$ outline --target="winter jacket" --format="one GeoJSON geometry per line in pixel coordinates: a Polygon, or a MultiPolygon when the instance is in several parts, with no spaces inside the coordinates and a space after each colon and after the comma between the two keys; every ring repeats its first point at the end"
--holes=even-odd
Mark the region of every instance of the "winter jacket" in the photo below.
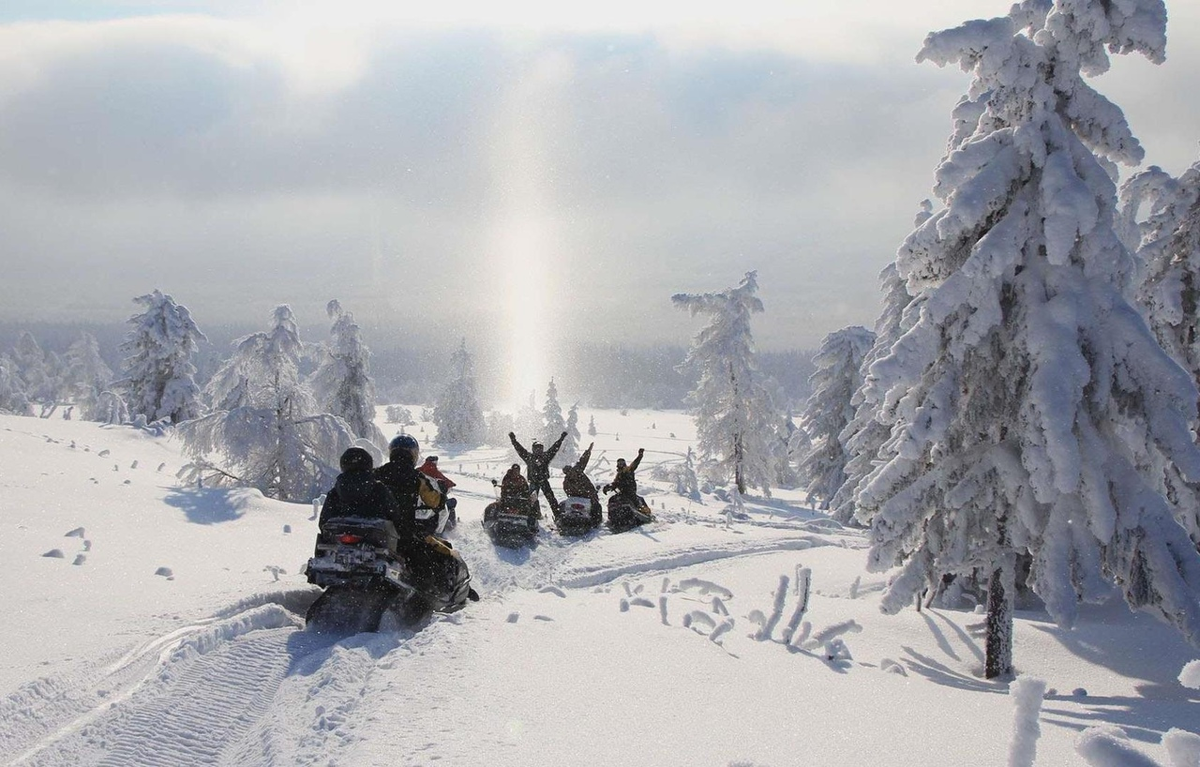
{"type": "Polygon", "coordinates": [[[456,484],[442,473],[438,467],[436,462],[431,458],[427,458],[423,464],[419,467],[419,471],[434,480],[435,480],[442,492],[448,492],[456,484]]]}
{"type": "Polygon", "coordinates": [[[567,435],[565,430],[558,439],[547,449],[538,454],[532,453],[524,448],[517,440],[513,432],[509,433],[510,440],[514,448],[526,465],[529,483],[533,486],[541,487],[549,482],[549,465],[567,435]]]}
{"type": "Polygon", "coordinates": [[[595,486],[587,476],[585,470],[590,457],[593,445],[589,446],[574,465],[568,465],[564,467],[564,477],[562,486],[565,494],[569,497],[586,498],[591,500],[595,505],[599,505],[599,497],[595,486]]]}
{"type": "Polygon", "coordinates": [[[413,535],[423,535],[434,532],[437,524],[437,514],[429,512],[442,509],[445,502],[445,495],[436,488],[431,479],[413,467],[406,454],[398,451],[391,460],[374,470],[375,477],[392,492],[398,502],[400,521],[396,528],[402,537],[413,535]],[[418,516],[418,509],[424,512],[418,516]]]}
{"type": "Polygon", "coordinates": [[[524,500],[528,498],[529,494],[529,485],[525,478],[521,475],[519,469],[514,465],[505,475],[501,483],[501,495],[503,500],[518,499],[524,500]]]}
{"type": "Polygon", "coordinates": [[[618,468],[616,475],[610,484],[605,486],[605,492],[612,490],[632,501],[637,502],[637,484],[635,473],[644,454],[644,449],[639,449],[637,457],[623,469],[618,468]]]}
{"type": "Polygon", "coordinates": [[[319,517],[319,526],[325,525],[326,520],[344,517],[358,517],[384,519],[391,521],[399,528],[401,523],[401,506],[391,491],[375,477],[374,473],[368,470],[341,473],[336,480],[334,486],[327,495],[319,517]]]}

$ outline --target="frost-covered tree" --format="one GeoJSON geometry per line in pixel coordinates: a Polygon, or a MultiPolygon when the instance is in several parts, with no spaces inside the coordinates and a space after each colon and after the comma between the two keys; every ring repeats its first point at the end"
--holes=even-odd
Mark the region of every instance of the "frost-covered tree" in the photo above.
{"type": "Polygon", "coordinates": [[[327,312],[332,321],[330,343],[322,349],[321,362],[313,377],[313,388],[319,408],[341,418],[348,424],[356,436],[381,444],[385,440],[375,423],[375,385],[370,373],[370,351],[361,339],[361,329],[354,320],[352,313],[345,311],[336,299],[327,303],[327,312]]]}
{"type": "Polygon", "coordinates": [[[234,355],[219,368],[206,390],[215,411],[180,426],[185,451],[194,461],[186,470],[191,479],[204,479],[215,484],[236,484],[258,488],[264,495],[290,501],[306,501],[328,489],[337,475],[338,456],[353,443],[355,436],[346,422],[335,415],[318,412],[313,396],[301,380],[299,370],[302,346],[291,309],[283,304],[274,311],[274,326],[270,331],[253,334],[237,341],[234,355]]]}
{"type": "Polygon", "coordinates": [[[542,411],[543,427],[542,435],[546,444],[550,444],[558,438],[566,428],[566,424],[558,398],[556,383],[551,379],[548,386],[542,411]]]}
{"type": "Polygon", "coordinates": [[[739,492],[744,493],[748,485],[758,486],[767,494],[773,474],[771,435],[779,416],[766,385],[766,376],[758,369],[750,325],[751,314],[763,311],[763,304],[757,296],[757,273],[748,271],[737,287],[714,293],[673,295],[672,300],[677,307],[688,310],[692,316],[705,315],[710,321],[695,337],[683,366],[698,371],[699,381],[687,400],[693,409],[701,458],[714,461],[719,473],[733,477],[739,492]]]}
{"type": "Polygon", "coordinates": [[[565,462],[572,462],[578,459],[581,436],[578,426],[578,403],[571,405],[568,413],[564,429],[567,433],[558,454],[565,462]]]}
{"type": "Polygon", "coordinates": [[[507,434],[515,430],[515,423],[512,415],[503,411],[491,411],[486,418],[486,444],[493,447],[498,447],[502,446],[511,452],[512,446],[507,434]]]}
{"type": "Polygon", "coordinates": [[[587,432],[590,436],[596,436],[597,432],[595,423],[594,416],[590,416],[588,425],[587,432]]]}
{"type": "Polygon", "coordinates": [[[22,331],[18,336],[12,357],[25,394],[29,401],[40,403],[42,417],[47,417],[56,405],[61,384],[52,363],[35,338],[29,331],[22,331]]]}
{"type": "Polygon", "coordinates": [[[105,390],[99,394],[92,412],[91,420],[106,424],[117,425],[127,424],[131,421],[130,414],[127,406],[120,395],[110,390],[105,390]]]}
{"type": "Polygon", "coordinates": [[[436,444],[461,446],[465,448],[473,448],[482,444],[486,437],[487,428],[478,398],[473,359],[466,347],[464,338],[450,358],[451,376],[438,401],[433,414],[433,419],[437,429],[436,444]]]}
{"type": "MultiPolygon", "coordinates": [[[[873,469],[880,450],[890,437],[891,427],[880,415],[880,407],[883,394],[869,377],[869,368],[875,361],[888,352],[907,328],[904,317],[909,317],[908,323],[915,321],[916,311],[905,313],[911,299],[893,262],[879,274],[884,296],[884,308],[875,326],[876,342],[862,362],[862,384],[850,401],[855,414],[838,437],[846,451],[845,480],[834,496],[830,505],[832,518],[844,524],[850,523],[869,524],[870,520],[860,515],[854,501],[859,485],[873,469]]],[[[930,216],[926,200],[922,213],[917,218],[916,225],[920,226],[930,216]]]]}
{"type": "Polygon", "coordinates": [[[898,252],[897,266],[919,311],[913,325],[869,371],[884,393],[881,411],[893,430],[879,464],[860,489],[856,503],[873,516],[869,567],[876,572],[902,565],[883,598],[883,610],[894,613],[944,573],[989,575],[986,673],[990,678],[1011,670],[1013,574],[1018,553],[1033,555],[1028,581],[1060,625],[1072,624],[1080,601],[1104,601],[1115,583],[1129,605],[1159,616],[1200,647],[1200,555],[1172,514],[1172,505],[1194,500],[1168,497],[1165,480],[1200,480],[1200,456],[1187,427],[1196,414],[1196,386],[1163,351],[1125,296],[1135,265],[1114,230],[1116,190],[1109,172],[1112,160],[1133,164],[1143,155],[1120,110],[1083,81],[1108,69],[1108,52],[1138,52],[1161,62],[1165,40],[1165,12],[1161,0],[1058,0],[1052,4],[1029,0],[1006,17],[972,22],[928,37],[918,59],[959,64],[974,76],[945,159],[937,170],[935,192],[946,206],[913,232],[898,252]]]}
{"type": "MultiPolygon", "coordinates": [[[[1151,214],[1140,227],[1142,244],[1138,252],[1143,261],[1143,280],[1137,289],[1137,299],[1152,330],[1163,348],[1191,374],[1194,380],[1200,380],[1200,163],[1196,163],[1170,184],[1156,185],[1151,214]]],[[[1122,190],[1127,191],[1134,180],[1149,174],[1155,178],[1154,169],[1134,178],[1122,190]]]]}
{"type": "Polygon", "coordinates": [[[414,423],[411,411],[409,409],[399,405],[388,405],[385,409],[385,417],[387,423],[403,426],[407,426],[414,423]]]}
{"type": "Polygon", "coordinates": [[[875,342],[875,333],[860,326],[852,326],[827,335],[814,359],[816,370],[809,379],[812,391],[800,424],[813,443],[800,462],[800,474],[807,486],[808,496],[820,498],[820,508],[828,509],[834,496],[846,479],[845,468],[849,456],[839,436],[855,414],[852,400],[861,385],[861,368],[863,361],[875,342]]]}
{"type": "Polygon", "coordinates": [[[25,392],[24,383],[20,376],[15,361],[6,354],[0,354],[0,412],[26,416],[31,416],[33,412],[32,407],[25,392]]]}
{"type": "Polygon", "coordinates": [[[123,363],[122,378],[117,384],[124,392],[126,402],[133,416],[143,415],[149,422],[168,418],[173,424],[196,417],[201,413],[201,393],[193,378],[196,370],[191,360],[198,349],[198,342],[207,340],[193,321],[187,308],[176,303],[171,296],[156,290],[149,294],[133,298],[134,302],[144,307],[144,311],[131,317],[127,322],[131,327],[120,349],[127,356],[123,363]]]}
{"type": "Polygon", "coordinates": [[[531,389],[527,402],[518,411],[515,417],[515,430],[519,439],[528,447],[531,441],[541,441],[545,438],[541,435],[544,430],[544,415],[535,408],[535,393],[531,389]]]}
{"type": "Polygon", "coordinates": [[[1148,209],[1148,217],[1158,221],[1157,229],[1162,229],[1162,214],[1176,209],[1173,203],[1179,188],[1178,181],[1156,165],[1134,174],[1122,184],[1119,193],[1115,229],[1125,246],[1132,252],[1137,253],[1148,238],[1149,221],[1142,218],[1143,209],[1148,209]]]}
{"type": "Polygon", "coordinates": [[[79,408],[81,417],[86,420],[99,420],[100,410],[99,404],[100,394],[107,390],[113,378],[113,373],[100,355],[98,343],[92,334],[83,332],[78,339],[71,344],[66,353],[67,378],[75,405],[79,408]]]}

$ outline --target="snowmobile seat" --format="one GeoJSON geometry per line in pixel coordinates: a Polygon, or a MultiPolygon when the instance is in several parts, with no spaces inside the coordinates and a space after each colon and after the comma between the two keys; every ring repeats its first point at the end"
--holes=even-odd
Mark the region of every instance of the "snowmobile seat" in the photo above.
{"type": "Polygon", "coordinates": [[[383,548],[393,552],[398,551],[399,537],[393,523],[389,520],[374,518],[350,517],[340,517],[326,521],[321,530],[322,535],[335,540],[344,535],[361,537],[363,543],[371,546],[383,548]]]}

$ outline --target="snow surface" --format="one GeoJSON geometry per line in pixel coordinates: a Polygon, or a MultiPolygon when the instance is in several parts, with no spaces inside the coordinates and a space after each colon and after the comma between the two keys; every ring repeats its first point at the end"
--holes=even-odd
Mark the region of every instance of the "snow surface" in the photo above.
{"type": "MultiPolygon", "coordinates": [[[[483,601],[412,631],[357,635],[336,641],[302,632],[302,614],[315,595],[299,573],[314,541],[313,505],[270,500],[251,490],[178,488],[174,474],[184,462],[178,441],[129,427],[0,415],[0,560],[8,565],[0,610],[6,619],[0,665],[0,763],[28,765],[144,764],[379,765],[949,765],[1006,763],[1015,719],[1007,684],[982,679],[982,616],[966,608],[882,615],[878,605],[888,575],[865,574],[867,540],[799,503],[800,492],[779,491],[769,502],[750,497],[736,514],[712,494],[692,503],[650,478],[655,465],[681,462],[696,433],[682,412],[580,410],[598,425],[592,477],[608,481],[614,460],[647,448],[639,483],[659,519],[640,531],[565,539],[546,528],[533,549],[503,550],[490,545],[478,522],[507,461],[506,448],[441,454],[440,467],[455,480],[461,524],[451,537],[470,566],[483,601]]],[[[1144,615],[1134,615],[1118,602],[1082,609],[1075,631],[1059,630],[1040,608],[1016,611],[1017,671],[1046,681],[1036,765],[1082,765],[1075,740],[1095,724],[1118,725],[1138,751],[1162,763],[1198,730],[1200,693],[1183,686],[1196,655],[1172,630],[1144,615]]],[[[409,428],[427,446],[434,428],[423,422],[409,428]]]]}

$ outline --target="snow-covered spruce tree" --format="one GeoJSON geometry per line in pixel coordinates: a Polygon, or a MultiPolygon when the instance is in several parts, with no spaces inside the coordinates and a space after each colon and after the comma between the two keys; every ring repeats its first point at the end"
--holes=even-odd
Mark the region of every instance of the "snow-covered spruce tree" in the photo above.
{"type": "Polygon", "coordinates": [[[375,385],[370,373],[370,351],[362,341],[360,328],[354,320],[352,313],[345,311],[337,300],[331,300],[325,309],[332,320],[330,343],[322,349],[321,361],[313,377],[313,390],[320,408],[343,419],[357,436],[381,445],[384,441],[383,435],[375,424],[375,385]]]}
{"type": "Polygon", "coordinates": [[[597,432],[596,427],[594,420],[594,416],[590,416],[588,425],[587,432],[590,436],[596,436],[597,432]]]}
{"type": "Polygon", "coordinates": [[[452,445],[467,448],[477,447],[483,443],[486,437],[487,428],[478,398],[473,359],[467,349],[463,338],[458,349],[450,356],[451,376],[434,409],[433,419],[437,429],[436,443],[443,446],[452,445]]]}
{"type": "Polygon", "coordinates": [[[856,412],[851,401],[861,385],[861,369],[863,361],[875,342],[875,333],[860,326],[852,326],[827,335],[814,359],[816,370],[809,379],[812,391],[800,424],[813,443],[800,461],[799,469],[810,498],[820,498],[820,508],[828,509],[833,498],[846,479],[845,468],[849,456],[839,436],[856,412]]]}
{"type": "Polygon", "coordinates": [[[0,354],[0,412],[8,413],[30,417],[33,413],[32,407],[25,393],[24,384],[19,374],[15,361],[6,354],[0,354]]]}
{"type": "Polygon", "coordinates": [[[882,413],[893,429],[881,464],[861,486],[856,502],[872,516],[870,570],[902,566],[881,603],[886,613],[900,610],[927,584],[947,573],[989,573],[986,675],[992,677],[1011,671],[1014,564],[1019,552],[1033,555],[1029,581],[1057,623],[1071,625],[1079,602],[1105,600],[1115,582],[1127,602],[1177,627],[1191,643],[1200,647],[1200,555],[1173,516],[1163,479],[1165,470],[1200,480],[1200,455],[1186,426],[1195,415],[1197,389],[1187,374],[1166,355],[1124,295],[1134,263],[1114,231],[1116,190],[1108,171],[1110,161],[1137,162],[1142,154],[1119,109],[1082,80],[1108,68],[1107,52],[1138,52],[1160,62],[1165,41],[1165,12],[1161,0],[1059,0],[1051,5],[1030,0],[1003,18],[975,21],[928,37],[918,60],[959,64],[973,75],[968,100],[980,108],[937,172],[936,193],[946,206],[910,235],[898,253],[898,269],[920,309],[912,327],[870,371],[883,392],[882,413]]]}
{"type": "Polygon", "coordinates": [[[1133,175],[1121,185],[1118,197],[1118,210],[1116,215],[1115,230],[1125,246],[1132,252],[1137,253],[1147,239],[1148,223],[1140,218],[1143,208],[1149,208],[1149,217],[1162,221],[1161,214],[1176,209],[1172,204],[1178,190],[1178,181],[1157,166],[1150,167],[1133,175]]]}
{"type": "Polygon", "coordinates": [[[557,388],[553,378],[549,382],[542,411],[542,415],[544,428],[542,434],[547,445],[558,439],[559,435],[566,430],[566,424],[558,398],[557,388]]]}
{"type": "Polygon", "coordinates": [[[558,455],[564,462],[573,462],[578,459],[581,436],[578,426],[577,402],[570,407],[564,429],[568,433],[560,448],[558,455]]]}
{"type": "Polygon", "coordinates": [[[515,431],[519,440],[528,448],[533,441],[544,442],[544,415],[535,408],[535,393],[531,389],[527,402],[518,411],[515,417],[515,431]]]}
{"type": "Polygon", "coordinates": [[[768,494],[773,473],[771,435],[779,417],[757,363],[750,325],[751,314],[763,311],[763,304],[756,295],[758,275],[753,271],[747,273],[737,287],[714,293],[673,295],[672,301],[678,307],[688,310],[693,316],[706,315],[710,321],[695,337],[683,366],[699,370],[699,381],[688,397],[693,409],[701,458],[714,460],[718,471],[727,477],[732,476],[740,493],[745,493],[747,485],[756,485],[768,494]]]}
{"type": "Polygon", "coordinates": [[[255,333],[237,341],[234,355],[219,368],[206,390],[215,411],[178,427],[186,452],[194,461],[185,471],[190,480],[204,480],[214,484],[237,484],[256,488],[268,496],[289,501],[307,501],[329,488],[336,477],[339,456],[356,438],[346,422],[335,415],[317,412],[313,396],[301,380],[298,368],[302,347],[293,315],[288,305],[281,305],[274,311],[274,327],[268,332],[255,333]],[[218,454],[220,465],[209,457],[218,454]]]}
{"type": "Polygon", "coordinates": [[[131,327],[120,349],[127,356],[123,363],[122,378],[116,384],[122,391],[132,416],[143,415],[149,422],[168,418],[173,424],[197,417],[202,411],[200,390],[193,379],[196,370],[191,360],[198,349],[198,342],[207,340],[193,321],[187,308],[176,303],[171,296],[156,290],[149,294],[133,298],[134,302],[144,307],[145,311],[131,317],[127,322],[131,327]]]}
{"type": "Polygon", "coordinates": [[[81,418],[88,420],[100,420],[101,409],[99,401],[101,393],[107,390],[113,378],[113,373],[100,355],[97,341],[91,334],[83,332],[78,339],[71,344],[66,353],[67,379],[75,405],[79,408],[81,418]]]}
{"type": "Polygon", "coordinates": [[[1151,214],[1141,226],[1142,244],[1138,252],[1143,261],[1143,280],[1137,291],[1137,298],[1151,328],[1166,351],[1192,374],[1194,379],[1200,380],[1200,215],[1200,163],[1196,163],[1170,186],[1170,192],[1159,195],[1151,209],[1151,214]]]}
{"type": "Polygon", "coordinates": [[[52,362],[29,331],[20,331],[13,353],[16,371],[22,382],[22,388],[29,401],[39,403],[41,407],[41,417],[47,417],[56,407],[62,385],[52,362]]]}
{"type": "MultiPolygon", "coordinates": [[[[846,452],[845,479],[831,501],[831,517],[844,524],[852,523],[869,524],[870,520],[859,515],[854,499],[860,484],[873,469],[880,450],[891,435],[890,425],[879,418],[881,401],[883,394],[869,377],[869,368],[875,361],[888,352],[910,324],[915,321],[916,311],[905,313],[911,299],[894,263],[885,267],[880,276],[884,298],[884,308],[875,326],[876,341],[863,360],[861,371],[862,383],[851,399],[854,415],[838,437],[846,452]],[[907,324],[904,320],[905,316],[910,317],[907,324]]],[[[916,223],[919,227],[931,215],[924,208],[916,223]]]]}
{"type": "MultiPolygon", "coordinates": [[[[1121,189],[1125,193],[1138,177],[1154,179],[1143,187],[1151,190],[1151,215],[1139,226],[1143,243],[1139,251],[1142,262],[1142,280],[1136,291],[1137,301],[1153,333],[1166,352],[1189,372],[1194,382],[1200,381],[1200,222],[1200,162],[1169,183],[1163,183],[1154,168],[1135,177],[1121,189]]],[[[1166,467],[1167,496],[1174,502],[1176,517],[1196,543],[1200,544],[1200,486],[1184,483],[1177,473],[1166,467]]],[[[1193,422],[1193,432],[1200,425],[1193,422]]]]}

